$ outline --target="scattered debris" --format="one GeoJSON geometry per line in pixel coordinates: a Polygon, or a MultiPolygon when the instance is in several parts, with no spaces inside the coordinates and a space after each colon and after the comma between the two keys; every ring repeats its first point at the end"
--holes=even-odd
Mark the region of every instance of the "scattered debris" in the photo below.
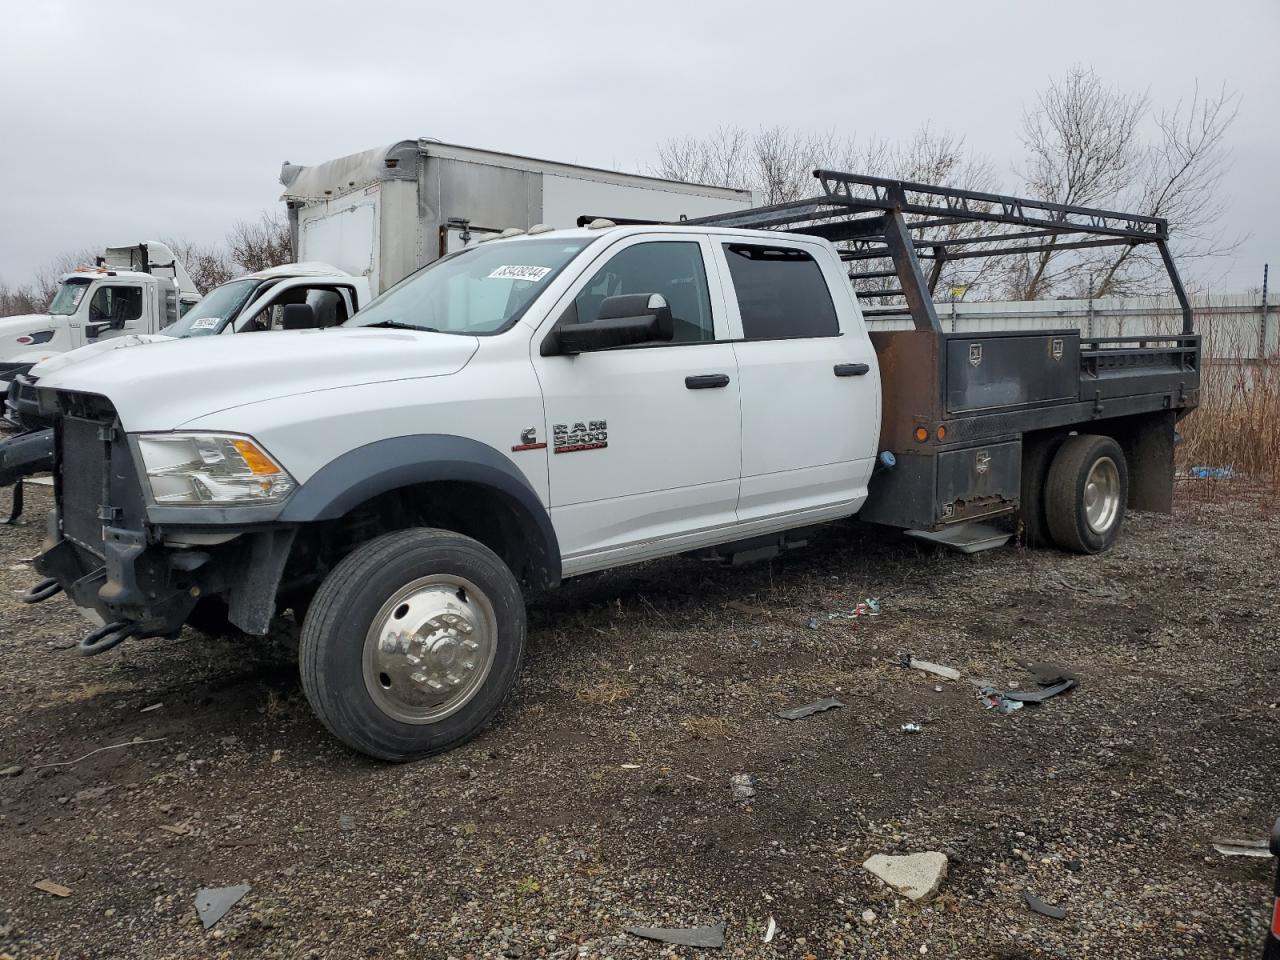
{"type": "Polygon", "coordinates": [[[634,770],[641,769],[641,765],[632,763],[626,763],[620,765],[620,769],[629,770],[634,770]]]}
{"type": "Polygon", "coordinates": [[[24,771],[24,767],[20,765],[13,765],[0,770],[0,777],[15,777],[21,775],[24,771]]]}
{"type": "Polygon", "coordinates": [[[877,916],[873,909],[868,908],[862,912],[861,917],[862,922],[869,925],[874,923],[877,919],[877,916]]]}
{"type": "Polygon", "coordinates": [[[902,732],[910,734],[917,734],[923,732],[923,728],[919,723],[912,721],[903,724],[900,728],[902,732]]]}
{"type": "Polygon", "coordinates": [[[756,783],[754,777],[749,774],[744,773],[735,775],[730,778],[730,785],[734,799],[741,801],[748,800],[756,795],[756,783]]]}
{"type": "Polygon", "coordinates": [[[179,836],[185,836],[190,833],[189,827],[184,824],[159,824],[157,829],[179,836]]]}
{"type": "Polygon", "coordinates": [[[201,922],[206,930],[213,926],[241,899],[252,889],[248,884],[243,884],[219,888],[203,888],[197,891],[195,905],[201,922]]]}
{"type": "Polygon", "coordinates": [[[774,918],[771,914],[768,919],[767,927],[762,942],[767,944],[772,942],[777,932],[777,925],[774,918]]]}
{"type": "Polygon", "coordinates": [[[1058,683],[1035,690],[1009,690],[1002,695],[1005,699],[1025,703],[1040,703],[1045,700],[1074,688],[1077,684],[1076,679],[1063,679],[1058,683]]]}
{"type": "Polygon", "coordinates": [[[1067,911],[1061,907],[1045,902],[1034,895],[1029,890],[1025,890],[1023,896],[1026,906],[1033,912],[1055,919],[1066,919],[1067,911]]]}
{"type": "Polygon", "coordinates": [[[59,898],[65,898],[70,897],[73,891],[70,888],[47,879],[42,879],[34,883],[35,888],[59,898]]]}
{"type": "Polygon", "coordinates": [[[167,736],[149,739],[136,738],[133,740],[98,748],[72,760],[55,762],[41,765],[32,769],[42,769],[53,767],[73,765],[89,757],[105,751],[146,744],[160,742],[167,739],[167,736]]]}
{"type": "Polygon", "coordinates": [[[874,855],[863,863],[863,868],[879,878],[888,885],[912,900],[917,901],[926,899],[936,892],[947,872],[948,862],[946,855],[940,852],[932,851],[902,856],[874,855]]]}
{"type": "MultiPolygon", "coordinates": [[[[825,615],[825,620],[829,621],[857,619],[863,617],[875,617],[880,615],[882,609],[881,602],[878,598],[868,598],[849,609],[833,611],[825,615]]],[[[808,628],[815,630],[820,628],[821,618],[814,616],[808,619],[808,628]]]]}
{"type": "Polygon", "coordinates": [[[827,697],[808,704],[784,709],[776,712],[776,716],[785,720],[796,720],[806,718],[814,714],[837,708],[841,708],[847,706],[841,701],[833,697],[827,697]]]}
{"type": "Polygon", "coordinates": [[[1001,690],[988,686],[981,686],[978,692],[978,698],[987,709],[995,708],[1002,714],[1006,715],[1020,709],[1025,705],[1021,702],[1008,698],[1001,690]]]}
{"type": "Polygon", "coordinates": [[[905,653],[899,655],[896,659],[891,661],[907,668],[918,670],[938,676],[948,680],[956,681],[961,679],[961,673],[953,668],[927,661],[917,659],[911,654],[905,653]]]}
{"type": "Polygon", "coordinates": [[[724,943],[725,924],[721,923],[714,926],[683,928],[631,927],[624,928],[626,933],[640,938],[668,943],[673,945],[708,948],[722,948],[724,943]]]}
{"type": "Polygon", "coordinates": [[[352,832],[355,828],[355,822],[353,817],[348,814],[340,814],[338,821],[338,826],[340,831],[345,832],[352,832]]]}
{"type": "Polygon", "coordinates": [[[163,702],[158,702],[151,705],[144,707],[139,710],[140,713],[147,713],[163,708],[163,702]]]}
{"type": "Polygon", "coordinates": [[[1268,840],[1244,840],[1219,838],[1212,842],[1213,849],[1224,856],[1241,856],[1263,858],[1271,858],[1271,854],[1268,840]]]}
{"type": "Polygon", "coordinates": [[[1195,466],[1188,469],[1187,476],[1197,479],[1235,479],[1243,476],[1230,467],[1195,466]]]}
{"type": "Polygon", "coordinates": [[[284,753],[283,749],[275,749],[272,753],[270,760],[271,763],[277,763],[281,761],[284,753]]]}

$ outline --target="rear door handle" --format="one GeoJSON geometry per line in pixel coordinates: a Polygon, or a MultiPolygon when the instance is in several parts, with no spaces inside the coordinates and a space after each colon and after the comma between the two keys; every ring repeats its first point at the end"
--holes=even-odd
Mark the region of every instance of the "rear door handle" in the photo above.
{"type": "Polygon", "coordinates": [[[837,377],[863,376],[869,372],[870,366],[865,363],[845,363],[835,365],[834,372],[837,377]]]}
{"type": "Polygon", "coordinates": [[[690,376],[685,378],[685,385],[690,390],[722,388],[727,386],[730,382],[729,376],[724,374],[709,374],[707,375],[690,376]]]}

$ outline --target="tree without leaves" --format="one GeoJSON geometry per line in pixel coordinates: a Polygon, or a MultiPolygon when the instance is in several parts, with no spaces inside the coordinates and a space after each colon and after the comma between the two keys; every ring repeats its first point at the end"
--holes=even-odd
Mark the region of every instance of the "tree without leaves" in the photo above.
{"type": "Polygon", "coordinates": [[[232,261],[250,273],[291,262],[293,258],[291,235],[287,221],[277,214],[264,212],[258,222],[237,221],[226,239],[232,261]]]}
{"type": "MultiPolygon", "coordinates": [[[[1185,262],[1223,255],[1238,246],[1239,241],[1226,241],[1215,226],[1224,208],[1219,189],[1229,166],[1224,137],[1237,113],[1238,98],[1224,89],[1214,98],[1202,98],[1197,91],[1190,103],[1151,117],[1148,96],[1106,86],[1092,71],[1077,67],[1038,95],[1035,106],[1023,115],[1022,140],[1029,157],[1021,175],[1027,192],[1035,198],[1059,203],[1106,208],[1166,219],[1179,260],[1185,262]]],[[[1044,251],[1010,260],[1008,294],[1017,299],[1039,299],[1060,291],[1087,297],[1149,293],[1165,287],[1165,275],[1156,250],[1149,247],[1108,247],[1092,253],[1059,250],[1053,237],[1044,251]]]]}

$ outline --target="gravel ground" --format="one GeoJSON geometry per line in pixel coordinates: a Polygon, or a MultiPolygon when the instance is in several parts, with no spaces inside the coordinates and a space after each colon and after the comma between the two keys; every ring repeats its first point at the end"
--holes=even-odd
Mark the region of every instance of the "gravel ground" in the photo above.
{"type": "Polygon", "coordinates": [[[1178,516],[1131,515],[1119,547],[1096,559],[1008,548],[969,558],[852,525],[828,528],[810,547],[768,564],[733,571],[683,558],[585,578],[532,603],[529,653],[521,685],[496,726],[464,748],[426,762],[392,767],[344,750],[310,717],[285,636],[273,641],[140,640],[87,660],[69,650],[86,629],[63,599],[22,606],[48,493],[35,489],[24,524],[0,532],[0,768],[21,767],[0,778],[0,953],[16,958],[143,957],[653,957],[698,954],[625,936],[625,926],[727,924],[723,957],[1258,957],[1274,863],[1215,854],[1215,836],[1264,837],[1280,808],[1276,569],[1280,568],[1280,519],[1259,493],[1180,501],[1178,516]],[[1018,659],[1058,661],[1080,677],[1077,690],[1007,716],[982,708],[969,681],[945,681],[886,662],[903,650],[1005,686],[1034,684],[1018,659]],[[859,866],[871,853],[946,852],[951,869],[937,897],[920,905],[899,898],[859,866]],[[196,889],[244,883],[253,889],[209,932],[195,916],[196,889]],[[831,695],[847,706],[788,723],[773,711],[831,695]],[[829,619],[869,595],[884,599],[880,617],[829,619]],[[1024,890],[1067,910],[1060,921],[1029,912],[1024,890]],[[752,774],[757,795],[736,801],[729,778],[752,774]],[[46,878],[72,890],[62,899],[33,887],[46,878]],[[146,742],[76,758],[138,737],[146,742]],[[779,932],[762,943],[771,916],[779,932]]]}

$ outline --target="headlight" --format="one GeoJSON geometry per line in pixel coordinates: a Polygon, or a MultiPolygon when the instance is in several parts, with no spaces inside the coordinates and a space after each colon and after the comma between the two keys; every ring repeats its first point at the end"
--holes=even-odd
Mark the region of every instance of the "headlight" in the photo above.
{"type": "Polygon", "coordinates": [[[296,485],[292,477],[249,437],[204,433],[140,434],[136,438],[154,500],[161,505],[195,505],[258,504],[278,502],[286,498],[296,485]]]}

